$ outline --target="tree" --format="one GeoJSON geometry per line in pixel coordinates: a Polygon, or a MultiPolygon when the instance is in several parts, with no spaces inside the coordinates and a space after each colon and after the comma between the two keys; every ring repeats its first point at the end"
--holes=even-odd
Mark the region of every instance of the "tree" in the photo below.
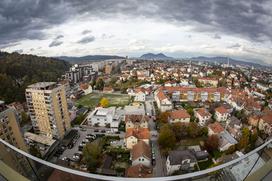
{"type": "Polygon", "coordinates": [[[170,149],[174,148],[176,142],[176,138],[175,135],[168,124],[164,124],[166,125],[163,125],[160,131],[158,141],[159,145],[164,149],[170,149]]]}
{"type": "Polygon", "coordinates": [[[248,128],[246,128],[246,127],[242,129],[242,136],[238,144],[238,149],[241,150],[247,148],[249,143],[250,132],[248,128]]]}
{"type": "Polygon", "coordinates": [[[100,79],[97,79],[95,86],[96,89],[99,90],[103,90],[105,83],[102,78],[98,78],[100,79]]]}
{"type": "Polygon", "coordinates": [[[187,128],[188,132],[188,135],[193,138],[197,137],[198,136],[201,134],[199,126],[198,127],[197,123],[193,122],[190,122],[187,128]]]}
{"type": "Polygon", "coordinates": [[[30,123],[31,119],[30,121],[30,117],[25,113],[27,112],[22,111],[24,112],[21,112],[22,126],[28,123],[30,123]]]}
{"type": "Polygon", "coordinates": [[[185,124],[179,123],[173,123],[171,127],[173,132],[174,132],[176,139],[179,140],[186,137],[187,135],[188,137],[187,126],[185,124]]]}
{"type": "Polygon", "coordinates": [[[89,143],[87,143],[85,147],[83,149],[83,160],[87,165],[89,171],[94,172],[98,166],[100,162],[100,159],[102,155],[102,148],[103,146],[100,142],[100,140],[96,140],[96,141],[89,143]]]}
{"type": "Polygon", "coordinates": [[[157,118],[157,120],[161,123],[167,123],[168,122],[169,112],[163,112],[159,113],[159,114],[157,118]]]}
{"type": "Polygon", "coordinates": [[[205,142],[205,148],[210,152],[211,152],[217,149],[219,145],[219,139],[217,135],[212,135],[210,136],[209,136],[207,140],[205,142]]]}
{"type": "Polygon", "coordinates": [[[107,98],[103,97],[100,101],[100,105],[103,107],[108,107],[109,105],[109,100],[107,98]]]}

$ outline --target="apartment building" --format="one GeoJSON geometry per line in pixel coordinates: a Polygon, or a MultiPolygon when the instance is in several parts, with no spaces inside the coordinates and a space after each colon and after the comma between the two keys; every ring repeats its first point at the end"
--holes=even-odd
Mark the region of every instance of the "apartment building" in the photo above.
{"type": "MultiPolygon", "coordinates": [[[[5,141],[22,150],[26,152],[28,151],[28,150],[18,124],[19,124],[18,114],[17,114],[15,109],[6,107],[5,103],[2,101],[0,101],[0,138],[5,141]]],[[[30,167],[26,159],[20,155],[17,154],[10,149],[6,147],[2,144],[0,144],[0,160],[1,160],[10,167],[15,170],[24,175],[28,175],[30,171],[30,167]]]]}
{"type": "Polygon", "coordinates": [[[68,109],[65,92],[65,89],[63,85],[59,85],[54,82],[40,82],[31,85],[27,87],[26,92],[26,97],[28,109],[31,119],[32,123],[35,133],[45,135],[51,138],[61,139],[65,135],[66,131],[70,129],[70,119],[68,109]]]}

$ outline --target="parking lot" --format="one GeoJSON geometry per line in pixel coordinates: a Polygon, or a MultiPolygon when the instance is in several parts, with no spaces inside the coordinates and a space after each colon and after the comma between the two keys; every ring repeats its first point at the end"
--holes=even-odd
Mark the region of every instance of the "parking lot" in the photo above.
{"type": "Polygon", "coordinates": [[[82,151],[79,151],[79,147],[82,142],[85,141],[85,142],[87,141],[86,139],[87,135],[94,135],[98,136],[101,135],[119,136],[121,139],[124,138],[124,133],[120,133],[116,134],[117,133],[111,133],[110,130],[111,129],[107,130],[100,128],[89,128],[83,127],[85,128],[76,127],[72,129],[74,129],[78,130],[78,137],[75,138],[73,142],[74,142],[72,148],[66,148],[62,154],[59,158],[62,159],[67,158],[73,160],[73,157],[75,153],[82,153],[82,151]]]}

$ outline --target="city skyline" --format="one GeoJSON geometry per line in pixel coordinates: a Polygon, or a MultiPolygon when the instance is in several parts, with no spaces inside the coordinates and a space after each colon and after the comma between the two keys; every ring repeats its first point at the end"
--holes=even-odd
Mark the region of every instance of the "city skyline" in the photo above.
{"type": "Polygon", "coordinates": [[[196,2],[192,1],[128,1],[82,1],[25,1],[11,2],[4,1],[0,3],[3,11],[0,11],[1,33],[6,35],[1,37],[0,50],[4,51],[49,56],[78,56],[99,54],[118,55],[136,57],[148,52],[158,53],[162,52],[172,57],[213,56],[228,56],[251,61],[257,63],[272,63],[271,56],[272,39],[271,28],[271,2],[267,1],[256,2],[252,1],[200,1],[196,2]]]}

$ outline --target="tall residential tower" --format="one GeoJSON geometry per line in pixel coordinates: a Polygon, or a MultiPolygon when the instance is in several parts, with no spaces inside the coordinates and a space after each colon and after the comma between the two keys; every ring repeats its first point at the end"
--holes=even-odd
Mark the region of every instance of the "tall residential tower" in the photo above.
{"type": "Polygon", "coordinates": [[[65,88],[63,85],[59,85],[54,82],[40,82],[31,85],[27,87],[26,92],[26,97],[28,108],[32,123],[35,133],[46,135],[49,137],[54,138],[60,139],[64,136],[66,131],[70,129],[70,119],[68,109],[65,92],[65,88]]]}

